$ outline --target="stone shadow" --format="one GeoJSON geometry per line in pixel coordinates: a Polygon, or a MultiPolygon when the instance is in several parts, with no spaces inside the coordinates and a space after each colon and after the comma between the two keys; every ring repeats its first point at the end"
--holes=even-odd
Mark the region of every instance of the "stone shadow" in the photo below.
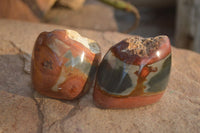
{"type": "MultiPolygon", "coordinates": [[[[20,54],[15,54],[11,55],[8,54],[4,55],[0,55],[0,79],[0,91],[5,91],[12,94],[31,98],[35,100],[36,99],[37,101],[37,98],[44,99],[48,99],[57,100],[63,102],[63,103],[75,106],[79,105],[80,101],[82,104],[82,99],[84,103],[84,106],[88,106],[95,107],[92,100],[92,95],[93,87],[94,85],[91,86],[86,94],[77,99],[73,100],[61,100],[48,97],[39,94],[35,94],[38,93],[33,89],[31,81],[31,75],[26,73],[24,70],[24,61],[21,59],[20,54]]],[[[85,83],[89,84],[88,83],[90,84],[91,80],[89,82],[89,80],[85,83]]],[[[92,73],[88,74],[91,75],[92,73]]]]}
{"type": "Polygon", "coordinates": [[[31,97],[32,99],[32,94],[33,90],[31,90],[31,82],[30,75],[25,73],[23,70],[24,64],[23,60],[20,58],[20,54],[11,55],[7,54],[5,55],[0,55],[0,75],[0,90],[1,90],[18,95],[24,96],[27,97],[31,97]]]}

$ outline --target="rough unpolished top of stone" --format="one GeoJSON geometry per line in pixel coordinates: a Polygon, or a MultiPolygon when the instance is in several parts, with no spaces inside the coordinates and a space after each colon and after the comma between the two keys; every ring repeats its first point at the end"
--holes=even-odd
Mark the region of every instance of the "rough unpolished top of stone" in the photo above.
{"type": "Polygon", "coordinates": [[[164,39],[162,38],[167,36],[159,36],[152,38],[154,37],[149,38],[145,38],[138,36],[134,36],[136,37],[131,37],[125,40],[125,42],[129,44],[127,48],[122,50],[122,52],[126,52],[130,54],[131,55],[136,55],[140,57],[148,57],[153,53],[160,47],[161,43],[161,41],[164,39]]]}

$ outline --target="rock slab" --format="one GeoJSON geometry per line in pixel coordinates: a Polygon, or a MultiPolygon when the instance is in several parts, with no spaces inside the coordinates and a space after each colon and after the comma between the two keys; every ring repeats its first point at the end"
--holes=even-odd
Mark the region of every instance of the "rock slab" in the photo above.
{"type": "MultiPolygon", "coordinates": [[[[169,84],[168,85],[167,90],[161,100],[155,104],[133,109],[121,110],[106,110],[98,108],[93,104],[92,93],[93,89],[91,89],[89,93],[77,100],[71,101],[58,100],[42,96],[32,89],[30,75],[23,71],[24,64],[23,60],[20,55],[21,55],[22,51],[31,54],[34,42],[39,33],[43,31],[50,31],[54,29],[58,29],[67,28],[62,26],[39,24],[7,20],[1,19],[0,22],[0,65],[0,96],[0,132],[31,133],[39,132],[54,133],[64,133],[62,132],[71,133],[94,133],[92,132],[101,133],[103,132],[108,133],[142,133],[152,133],[150,132],[159,133],[171,132],[184,133],[196,133],[200,132],[200,65],[200,55],[194,52],[175,48],[172,49],[172,67],[169,84]]],[[[102,54],[103,56],[110,46],[129,36],[115,32],[99,32],[81,29],[74,29],[81,33],[82,35],[95,40],[101,45],[102,54]]]]}

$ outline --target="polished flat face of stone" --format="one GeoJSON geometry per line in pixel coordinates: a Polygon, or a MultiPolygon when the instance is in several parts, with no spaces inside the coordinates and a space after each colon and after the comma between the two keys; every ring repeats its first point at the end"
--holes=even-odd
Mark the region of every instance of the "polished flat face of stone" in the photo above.
{"type": "MultiPolygon", "coordinates": [[[[101,89],[114,96],[127,96],[131,95],[131,92],[133,92],[137,84],[137,81],[138,77],[135,73],[137,72],[135,71],[139,71],[140,67],[136,65],[133,65],[127,64],[121,61],[112,54],[112,52],[108,52],[104,59],[99,67],[98,75],[97,77],[97,81],[100,86],[101,89]]],[[[168,80],[169,75],[170,73],[171,59],[171,55],[168,55],[167,57],[155,63],[148,66],[157,69],[157,71],[156,72],[152,72],[146,77],[146,81],[144,81],[144,85],[145,87],[143,95],[150,95],[153,93],[159,92],[163,91],[166,87],[168,80]]]]}
{"type": "Polygon", "coordinates": [[[89,39],[81,36],[80,34],[75,31],[69,30],[56,30],[51,32],[44,32],[40,34],[36,41],[35,46],[33,51],[32,62],[32,79],[34,87],[38,91],[43,94],[51,97],[63,99],[72,99],[76,98],[81,95],[93,85],[98,63],[100,59],[100,49],[98,45],[95,41],[89,39]]]}

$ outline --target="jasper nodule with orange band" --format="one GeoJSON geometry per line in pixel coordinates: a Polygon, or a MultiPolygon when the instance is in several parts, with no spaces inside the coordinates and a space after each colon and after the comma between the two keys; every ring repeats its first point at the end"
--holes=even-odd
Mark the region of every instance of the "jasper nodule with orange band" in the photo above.
{"type": "Polygon", "coordinates": [[[72,100],[84,94],[89,89],[94,85],[95,77],[97,69],[101,54],[100,53],[100,49],[98,45],[95,41],[83,37],[75,31],[69,30],[55,30],[51,32],[42,32],[38,37],[35,43],[32,56],[32,66],[31,70],[32,74],[32,81],[34,89],[40,93],[47,96],[60,99],[72,100]]]}
{"type": "Polygon", "coordinates": [[[166,36],[158,36],[154,38],[144,38],[136,36],[135,37],[129,38],[122,41],[110,48],[110,49],[104,57],[99,67],[97,74],[97,78],[93,94],[93,99],[97,106],[104,108],[132,108],[146,105],[154,103],[158,101],[162,96],[165,90],[167,85],[170,72],[171,64],[171,48],[169,38],[166,36]]]}

